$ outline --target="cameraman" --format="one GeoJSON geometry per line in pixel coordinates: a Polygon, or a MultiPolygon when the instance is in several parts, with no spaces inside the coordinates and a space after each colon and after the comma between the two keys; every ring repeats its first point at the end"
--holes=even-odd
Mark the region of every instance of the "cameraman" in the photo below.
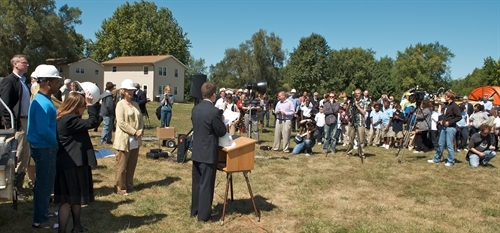
{"type": "MultiPolygon", "coordinates": [[[[245,112],[244,117],[245,127],[249,127],[249,123],[251,120],[251,130],[254,134],[254,138],[259,144],[259,132],[258,134],[259,128],[259,118],[257,114],[257,112],[261,110],[260,101],[256,96],[252,89],[250,89],[249,92],[248,96],[244,99],[242,107],[242,110],[245,112]]],[[[250,130],[249,128],[245,129],[248,130],[248,134],[250,135],[250,130]]]]}
{"type": "Polygon", "coordinates": [[[364,117],[366,113],[367,108],[370,103],[363,98],[362,97],[362,92],[360,88],[355,89],[355,96],[350,99],[349,105],[349,109],[351,110],[348,114],[350,115],[351,121],[348,127],[348,133],[349,143],[347,146],[347,156],[351,155],[354,143],[355,137],[355,129],[358,133],[358,145],[361,149],[361,153],[359,156],[364,158],[365,130],[364,124],[365,119],[364,117]]]}

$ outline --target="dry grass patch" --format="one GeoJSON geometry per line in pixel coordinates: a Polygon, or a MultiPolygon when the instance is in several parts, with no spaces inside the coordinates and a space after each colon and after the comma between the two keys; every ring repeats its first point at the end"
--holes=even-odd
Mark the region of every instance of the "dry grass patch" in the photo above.
{"type": "MultiPolygon", "coordinates": [[[[126,198],[112,193],[115,163],[113,158],[101,159],[98,166],[93,172],[95,181],[96,201],[85,207],[82,213],[82,223],[94,232],[500,232],[500,188],[497,184],[500,180],[497,157],[489,168],[471,169],[464,160],[465,152],[457,153],[457,158],[464,162],[447,169],[443,164],[427,164],[426,160],[432,157],[431,153],[417,155],[406,151],[404,162],[399,164],[394,156],[397,150],[371,147],[367,148],[368,157],[363,165],[357,157],[346,158],[343,154],[345,147],[339,146],[339,153],[327,155],[317,153],[310,157],[265,151],[259,151],[265,159],[255,159],[255,168],[249,176],[256,203],[261,213],[261,222],[256,221],[243,174],[234,174],[234,202],[228,202],[225,225],[217,223],[200,223],[189,217],[191,190],[191,161],[181,164],[167,160],[150,160],[145,157],[145,152],[158,146],[158,142],[144,142],[135,175],[135,191],[126,198]]],[[[26,201],[21,202],[18,211],[12,210],[10,203],[0,203],[0,232],[31,232],[32,214],[32,200],[30,196],[26,201]]],[[[178,133],[186,133],[191,129],[190,115],[192,104],[176,104],[172,122],[178,133]]],[[[213,211],[216,216],[221,216],[226,180],[225,174],[217,173],[213,211]]],[[[158,120],[151,118],[144,136],[154,136],[158,120]]],[[[265,145],[272,145],[273,129],[268,129],[261,136],[265,145]]],[[[97,144],[100,134],[91,132],[93,141],[97,144]]],[[[149,113],[154,113],[155,105],[148,104],[149,113]]],[[[313,150],[321,151],[317,145],[313,150]]]]}

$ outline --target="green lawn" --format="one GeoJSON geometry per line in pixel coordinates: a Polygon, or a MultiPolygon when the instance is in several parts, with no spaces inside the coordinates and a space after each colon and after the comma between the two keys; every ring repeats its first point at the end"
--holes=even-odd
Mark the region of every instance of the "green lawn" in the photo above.
{"type": "MultiPolygon", "coordinates": [[[[460,162],[450,169],[441,164],[429,164],[425,161],[431,157],[432,153],[414,154],[406,150],[403,164],[395,159],[396,150],[370,147],[366,149],[367,157],[363,165],[357,157],[345,158],[345,148],[339,145],[339,153],[325,157],[318,145],[313,149],[315,153],[310,157],[265,151],[257,151],[266,159],[256,158],[255,168],[250,175],[250,180],[257,205],[262,215],[260,223],[256,221],[244,178],[239,173],[234,176],[234,202],[229,202],[224,227],[217,223],[201,223],[189,217],[191,190],[191,162],[180,164],[170,160],[150,160],[145,157],[145,152],[158,146],[158,142],[145,142],[142,148],[135,177],[136,191],[125,197],[113,193],[114,173],[115,162],[113,158],[101,159],[94,173],[96,201],[82,209],[82,224],[93,232],[500,232],[500,179],[497,159],[492,160],[491,166],[471,170],[465,160],[465,152],[459,152],[456,156],[460,162]]],[[[0,203],[0,232],[46,232],[31,228],[33,207],[32,198],[19,203],[19,210],[13,210],[11,203],[0,203]]],[[[193,104],[175,104],[172,123],[178,133],[186,133],[191,129],[190,112],[193,104]]],[[[221,214],[226,181],[224,173],[217,173],[213,211],[217,217],[221,214]]],[[[148,107],[151,117],[144,136],[154,136],[159,122],[154,115],[155,104],[151,102],[148,107]]],[[[267,128],[262,135],[263,145],[272,145],[273,129],[267,128]]],[[[98,149],[99,133],[90,132],[98,149]]]]}

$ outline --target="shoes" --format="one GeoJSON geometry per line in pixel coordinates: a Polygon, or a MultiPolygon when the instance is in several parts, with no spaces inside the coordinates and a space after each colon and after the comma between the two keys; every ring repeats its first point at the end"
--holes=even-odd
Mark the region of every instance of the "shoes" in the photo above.
{"type": "Polygon", "coordinates": [[[208,222],[217,222],[219,219],[214,216],[209,217],[211,218],[204,220],[200,220],[199,218],[199,221],[208,222]]]}
{"type": "Polygon", "coordinates": [[[82,227],[80,228],[73,229],[72,228],[71,233],[82,232],[88,232],[89,230],[89,229],[82,227]]]}
{"type": "Polygon", "coordinates": [[[347,155],[351,155],[352,153],[352,148],[350,151],[349,149],[346,153],[347,155]]]}
{"type": "Polygon", "coordinates": [[[457,149],[456,152],[460,152],[460,149],[457,149]]]}
{"type": "Polygon", "coordinates": [[[423,151],[419,151],[416,150],[412,152],[416,154],[419,153],[425,153],[423,151]]]}
{"type": "Polygon", "coordinates": [[[434,163],[432,164],[436,163],[440,163],[438,162],[436,162],[433,160],[427,160],[428,163],[434,163]]]}
{"type": "Polygon", "coordinates": [[[358,146],[356,145],[355,144],[353,148],[354,150],[358,149],[358,146]]]}
{"type": "Polygon", "coordinates": [[[385,145],[385,149],[389,149],[391,147],[388,145],[389,144],[385,145]]]}
{"type": "Polygon", "coordinates": [[[308,153],[306,153],[305,156],[310,157],[308,156],[312,156],[308,153]]]}
{"type": "Polygon", "coordinates": [[[466,148],[462,150],[466,151],[464,152],[467,152],[469,150],[466,148]]]}
{"type": "Polygon", "coordinates": [[[324,153],[328,153],[329,152],[325,150],[321,151],[324,153]]]}
{"type": "Polygon", "coordinates": [[[284,153],[290,153],[290,150],[286,149],[288,150],[283,150],[284,153]]]}
{"type": "Polygon", "coordinates": [[[448,162],[446,163],[445,164],[446,167],[450,167],[454,165],[454,164],[448,162]]]}
{"type": "Polygon", "coordinates": [[[279,151],[279,149],[277,149],[273,148],[272,151],[279,151]]]}
{"type": "Polygon", "coordinates": [[[49,212],[45,215],[50,218],[55,217],[59,216],[58,215],[58,212],[56,211],[52,212],[49,212]]]}
{"type": "Polygon", "coordinates": [[[321,145],[323,143],[319,142],[318,141],[318,145],[321,145]]]}
{"type": "Polygon", "coordinates": [[[60,224],[50,221],[46,221],[48,222],[40,223],[33,223],[32,226],[33,228],[44,229],[58,229],[59,225],[60,224]]]}

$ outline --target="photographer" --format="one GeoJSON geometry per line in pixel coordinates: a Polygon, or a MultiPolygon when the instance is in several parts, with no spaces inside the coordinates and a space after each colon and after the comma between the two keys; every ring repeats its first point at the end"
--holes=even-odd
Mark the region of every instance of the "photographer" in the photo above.
{"type": "Polygon", "coordinates": [[[466,159],[469,163],[472,168],[477,168],[480,164],[486,166],[490,160],[496,156],[495,147],[493,143],[493,139],[490,134],[490,126],[486,125],[487,124],[482,124],[479,128],[479,132],[475,134],[470,138],[469,145],[469,150],[466,159]]]}
{"type": "MultiPolygon", "coordinates": [[[[247,130],[251,130],[254,134],[254,138],[259,144],[259,127],[258,129],[259,123],[259,118],[257,114],[261,109],[260,102],[260,101],[256,96],[252,89],[250,89],[248,95],[243,102],[242,106],[242,110],[243,110],[245,114],[244,116],[245,128],[249,125],[250,120],[251,122],[251,129],[245,129],[247,130]]],[[[250,136],[250,131],[249,134],[250,136]]]]}
{"type": "Polygon", "coordinates": [[[365,132],[364,123],[364,115],[366,114],[366,110],[369,104],[362,96],[361,89],[357,88],[355,91],[355,96],[350,98],[349,107],[349,113],[351,120],[347,130],[348,132],[349,143],[347,146],[347,156],[351,155],[354,143],[356,132],[357,130],[359,145],[362,153],[358,156],[365,158],[364,153],[365,132]]]}
{"type": "Polygon", "coordinates": [[[305,156],[310,156],[312,153],[312,147],[314,146],[315,142],[315,137],[316,139],[318,133],[316,129],[315,124],[312,122],[307,122],[306,125],[306,132],[304,136],[302,136],[303,140],[296,145],[293,149],[292,154],[298,154],[304,152],[305,152],[305,156]]]}

